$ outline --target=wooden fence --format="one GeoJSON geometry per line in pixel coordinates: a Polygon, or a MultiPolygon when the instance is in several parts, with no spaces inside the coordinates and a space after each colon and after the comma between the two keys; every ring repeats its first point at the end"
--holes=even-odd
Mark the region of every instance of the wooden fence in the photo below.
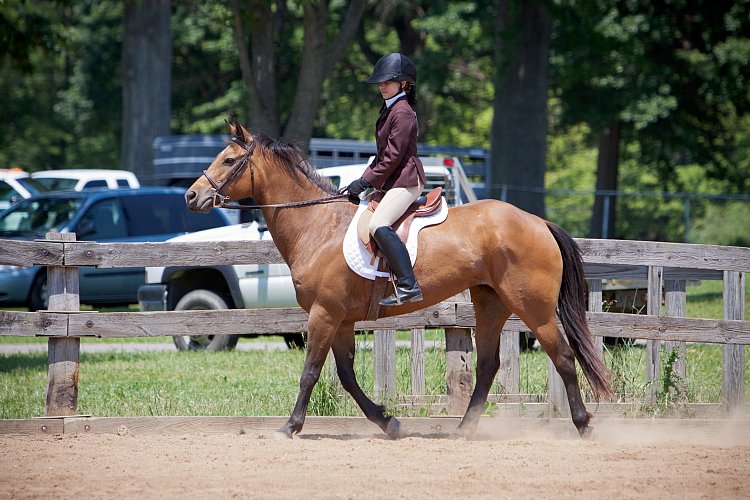
{"type": "MultiPolygon", "coordinates": [[[[30,242],[0,239],[0,264],[24,266],[41,264],[48,267],[49,310],[30,312],[0,311],[0,335],[48,337],[48,383],[45,412],[47,416],[76,415],[81,337],[142,337],[197,334],[211,325],[210,334],[272,334],[307,331],[307,314],[299,308],[215,311],[143,312],[83,312],[79,310],[78,267],[122,268],[127,267],[281,263],[281,258],[272,242],[100,243],[76,241],[73,233],[49,233],[46,240],[30,242]]],[[[723,411],[744,405],[744,346],[750,343],[750,321],[744,321],[745,274],[750,267],[750,248],[630,241],[578,239],[586,264],[586,276],[589,287],[589,323],[596,338],[613,337],[647,340],[647,379],[659,380],[663,342],[683,353],[686,342],[723,344],[723,411]],[[602,279],[642,279],[648,282],[647,315],[602,312],[602,279]],[[685,318],[686,282],[694,279],[724,280],[723,320],[685,318]]],[[[374,330],[376,399],[395,398],[395,330],[411,330],[411,395],[401,400],[424,404],[424,328],[445,328],[446,394],[443,402],[449,414],[462,414],[472,390],[472,329],[475,325],[471,302],[444,302],[408,315],[357,324],[357,330],[374,330]]],[[[500,349],[501,367],[497,379],[501,392],[493,400],[512,405],[517,414],[519,404],[536,414],[567,415],[567,404],[563,385],[553,368],[549,372],[549,394],[546,402],[534,404],[519,395],[519,334],[528,328],[515,316],[506,323],[500,349]]],[[[685,376],[684,358],[679,358],[673,367],[685,376]]]]}

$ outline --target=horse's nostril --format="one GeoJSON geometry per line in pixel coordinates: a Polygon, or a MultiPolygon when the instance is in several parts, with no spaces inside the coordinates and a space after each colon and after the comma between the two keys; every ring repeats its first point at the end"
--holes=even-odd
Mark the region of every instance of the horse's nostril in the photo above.
{"type": "Polygon", "coordinates": [[[197,197],[197,193],[196,192],[192,190],[188,190],[185,194],[185,199],[187,203],[189,203],[197,197]]]}

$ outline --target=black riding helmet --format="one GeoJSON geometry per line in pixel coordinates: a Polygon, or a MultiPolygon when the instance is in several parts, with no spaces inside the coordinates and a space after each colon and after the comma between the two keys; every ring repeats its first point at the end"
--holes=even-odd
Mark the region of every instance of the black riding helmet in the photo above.
{"type": "Polygon", "coordinates": [[[379,59],[375,65],[371,76],[367,79],[367,83],[374,84],[389,81],[407,81],[412,84],[416,84],[417,76],[416,68],[413,62],[407,57],[399,53],[392,53],[386,55],[379,59]]]}

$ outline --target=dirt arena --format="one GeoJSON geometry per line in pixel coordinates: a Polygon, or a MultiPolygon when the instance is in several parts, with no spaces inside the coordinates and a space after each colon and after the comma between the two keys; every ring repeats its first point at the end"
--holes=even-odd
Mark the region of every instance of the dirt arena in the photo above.
{"type": "Polygon", "coordinates": [[[473,441],[453,440],[444,435],[424,435],[391,442],[375,432],[369,435],[303,434],[292,440],[276,440],[270,433],[166,434],[143,434],[123,426],[117,432],[46,435],[0,434],[0,498],[421,498],[747,498],[750,493],[750,420],[694,425],[599,423],[596,436],[589,440],[578,439],[568,425],[533,424],[520,427],[509,421],[485,419],[479,436],[473,441]]]}

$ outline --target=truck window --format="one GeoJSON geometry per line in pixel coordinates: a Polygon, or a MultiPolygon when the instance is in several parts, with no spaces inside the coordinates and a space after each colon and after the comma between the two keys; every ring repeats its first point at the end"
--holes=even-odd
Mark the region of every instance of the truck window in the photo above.
{"type": "Polygon", "coordinates": [[[164,195],[150,195],[128,196],[122,197],[123,204],[129,219],[131,236],[143,236],[178,233],[184,232],[184,227],[177,212],[181,208],[185,210],[183,196],[164,195]],[[179,202],[183,207],[178,207],[179,202]]]}
{"type": "Polygon", "coordinates": [[[124,216],[121,207],[116,199],[107,199],[96,203],[88,209],[79,222],[75,231],[81,240],[97,240],[128,237],[127,228],[124,216]]]}
{"type": "Polygon", "coordinates": [[[217,210],[213,210],[207,214],[201,214],[188,211],[182,202],[183,207],[186,227],[185,231],[190,232],[199,231],[216,227],[227,225],[225,220],[217,210]]]}
{"type": "Polygon", "coordinates": [[[83,189],[89,189],[96,188],[107,187],[107,181],[105,180],[91,180],[93,181],[89,181],[84,184],[83,189]]]}
{"type": "Polygon", "coordinates": [[[214,210],[208,214],[201,214],[190,212],[186,207],[184,197],[179,194],[145,195],[123,197],[123,203],[130,219],[132,236],[146,236],[160,234],[166,234],[190,232],[226,225],[226,220],[214,210]]]}

